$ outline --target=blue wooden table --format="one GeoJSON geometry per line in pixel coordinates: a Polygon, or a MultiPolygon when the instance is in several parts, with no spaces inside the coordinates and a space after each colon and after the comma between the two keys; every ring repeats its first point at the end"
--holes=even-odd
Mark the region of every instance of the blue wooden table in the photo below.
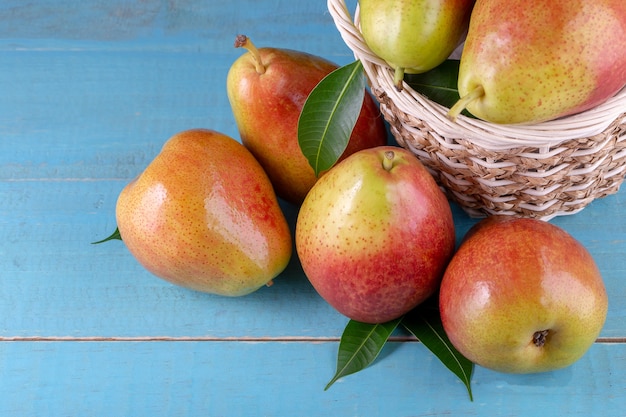
{"type": "MultiPolygon", "coordinates": [[[[353,58],[333,24],[324,1],[238,0],[227,2],[191,0],[67,0],[32,2],[5,0],[0,5],[0,359],[0,416],[464,416],[626,416],[626,190],[594,202],[579,214],[552,219],[588,247],[603,272],[610,300],[608,317],[600,338],[580,361],[565,370],[535,375],[505,375],[477,367],[473,378],[474,402],[470,402],[464,387],[422,344],[402,333],[395,334],[372,367],[343,379],[326,391],[322,390],[334,373],[339,338],[347,321],[316,295],[295,258],[274,285],[242,298],[225,298],[185,290],[155,278],[138,265],[120,241],[99,245],[90,244],[115,230],[114,208],[119,191],[152,160],[168,137],[181,130],[205,126],[238,137],[224,87],[229,65],[243,52],[232,47],[236,33],[248,34],[257,45],[300,49],[347,65],[353,58]]],[[[459,237],[476,222],[453,206],[459,237]]],[[[295,222],[295,208],[283,205],[291,225],[295,222]]]]}

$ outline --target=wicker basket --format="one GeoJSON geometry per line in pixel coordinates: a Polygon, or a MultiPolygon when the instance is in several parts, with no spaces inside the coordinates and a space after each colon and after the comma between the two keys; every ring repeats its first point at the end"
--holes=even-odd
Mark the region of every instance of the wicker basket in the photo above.
{"type": "Polygon", "coordinates": [[[380,103],[382,112],[397,142],[414,153],[429,169],[452,201],[456,202],[472,217],[500,214],[539,218],[545,220],[561,215],[573,214],[581,210],[595,199],[617,192],[626,174],[626,88],[600,106],[579,114],[543,123],[520,126],[494,124],[460,115],[455,123],[446,117],[448,109],[424,97],[407,86],[399,93],[394,86],[392,70],[366,46],[359,29],[359,10],[357,5],[354,21],[343,0],[328,0],[328,8],[344,41],[362,63],[373,93],[380,103]]]}

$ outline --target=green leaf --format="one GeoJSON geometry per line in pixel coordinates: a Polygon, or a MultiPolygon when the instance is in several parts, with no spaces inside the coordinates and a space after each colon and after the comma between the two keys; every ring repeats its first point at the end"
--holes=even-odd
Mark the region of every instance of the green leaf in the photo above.
{"type": "Polygon", "coordinates": [[[114,232],[108,237],[99,241],[93,242],[91,243],[94,244],[98,244],[106,242],[112,240],[122,240],[120,233],[118,228],[116,228],[114,232]]]}
{"type": "Polygon", "coordinates": [[[365,92],[365,79],[361,62],[357,60],[332,72],[319,82],[309,95],[301,112],[298,123],[298,139],[300,148],[317,176],[333,166],[346,149],[351,134],[360,113],[365,92]]]}
{"type": "Polygon", "coordinates": [[[336,372],[334,376],[326,386],[324,390],[326,390],[341,377],[355,373],[362,370],[373,363],[390,336],[400,323],[401,318],[380,324],[369,324],[351,320],[348,323],[342,335],[339,346],[336,372]]]}
{"type": "MultiPolygon", "coordinates": [[[[458,79],[460,60],[448,59],[438,66],[431,70],[420,74],[405,74],[404,81],[417,92],[425,96],[429,99],[448,108],[452,107],[460,98],[458,90],[458,79]]],[[[472,117],[469,113],[465,112],[463,114],[472,117]]]]}
{"type": "Polygon", "coordinates": [[[474,364],[466,358],[459,352],[453,346],[445,332],[440,318],[438,306],[433,306],[428,302],[423,304],[403,317],[401,324],[411,333],[416,337],[451,371],[465,384],[471,401],[473,401],[473,397],[471,387],[471,380],[474,368],[474,364]]]}

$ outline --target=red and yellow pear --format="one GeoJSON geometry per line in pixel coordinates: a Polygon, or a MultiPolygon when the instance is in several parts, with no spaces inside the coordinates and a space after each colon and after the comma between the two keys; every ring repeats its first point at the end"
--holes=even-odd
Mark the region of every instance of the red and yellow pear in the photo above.
{"type": "Polygon", "coordinates": [[[448,114],[453,120],[465,108],[476,117],[489,122],[504,124],[537,123],[582,112],[597,106],[613,96],[626,85],[626,0],[477,0],[473,10],[467,36],[461,57],[458,80],[458,90],[461,98],[448,114]]]}
{"type": "Polygon", "coordinates": [[[436,292],[445,268],[454,250],[455,232],[450,205],[431,175],[413,154],[403,148],[384,146],[356,152],[326,172],[313,187],[300,208],[296,225],[296,249],[306,276],[320,295],[339,312],[353,320],[370,323],[382,323],[398,318],[418,305],[436,292]]]}
{"type": "Polygon", "coordinates": [[[199,291],[228,296],[239,296],[248,294],[271,282],[288,264],[292,251],[291,233],[268,177],[250,152],[233,138],[212,130],[196,129],[178,133],[167,141],[160,152],[141,174],[122,190],[117,200],[116,215],[120,236],[129,250],[139,263],[156,276],[178,285],[199,291]]]}
{"type": "Polygon", "coordinates": [[[533,373],[555,370],[569,366],[582,357],[592,345],[600,333],[607,315],[608,299],[600,272],[589,251],[564,230],[552,224],[536,219],[493,216],[476,224],[468,233],[446,269],[440,288],[439,300],[442,323],[451,342],[463,355],[478,365],[501,372],[516,373],[533,373]]]}
{"type": "Polygon", "coordinates": [[[459,44],[467,30],[474,0],[360,0],[360,28],[364,39],[369,48],[378,56],[383,59],[395,70],[394,83],[397,89],[401,91],[404,73],[421,73],[431,70],[446,60],[459,44]]]}
{"type": "MultiPolygon", "coordinates": [[[[227,77],[227,94],[242,142],[255,156],[266,171],[279,197],[299,206],[317,179],[314,170],[302,152],[298,140],[298,123],[301,111],[309,94],[323,78],[336,69],[337,65],[323,58],[300,51],[275,48],[256,48],[247,36],[239,35],[234,45],[249,50],[232,64],[227,77]]],[[[358,150],[386,144],[387,140],[387,131],[377,104],[366,90],[359,117],[340,160],[358,150]]]]}

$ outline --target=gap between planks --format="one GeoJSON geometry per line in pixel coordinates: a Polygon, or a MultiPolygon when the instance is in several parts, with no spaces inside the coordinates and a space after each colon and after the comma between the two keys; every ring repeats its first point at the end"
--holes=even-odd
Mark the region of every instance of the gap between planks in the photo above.
{"type": "MultiPolygon", "coordinates": [[[[0,338],[0,342],[258,342],[275,342],[316,343],[335,343],[340,341],[340,337],[292,337],[288,336],[266,337],[223,337],[203,336],[189,337],[183,336],[179,337],[161,336],[129,337],[123,336],[118,337],[96,336],[19,336],[9,337],[5,336],[0,338]]],[[[626,337],[601,337],[596,340],[596,343],[626,343],[626,337]]],[[[420,342],[417,338],[410,336],[391,336],[388,341],[391,342],[420,342]]]]}

